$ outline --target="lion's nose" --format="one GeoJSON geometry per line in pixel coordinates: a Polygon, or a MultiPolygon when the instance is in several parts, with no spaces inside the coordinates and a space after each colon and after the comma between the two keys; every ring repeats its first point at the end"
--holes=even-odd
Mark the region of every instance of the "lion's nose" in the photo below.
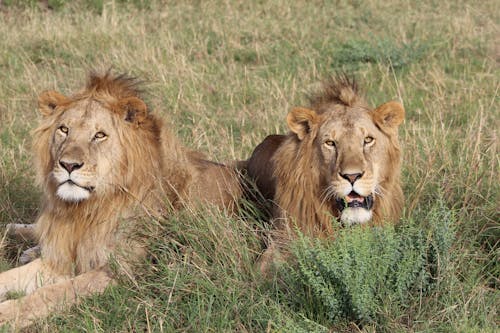
{"type": "Polygon", "coordinates": [[[340,176],[345,179],[347,180],[353,185],[356,181],[357,180],[363,176],[363,173],[362,173],[344,174],[340,173],[340,176]]]}
{"type": "Polygon", "coordinates": [[[75,170],[80,169],[83,165],[83,163],[66,162],[61,160],[60,159],[59,163],[62,167],[70,173],[75,170]]]}

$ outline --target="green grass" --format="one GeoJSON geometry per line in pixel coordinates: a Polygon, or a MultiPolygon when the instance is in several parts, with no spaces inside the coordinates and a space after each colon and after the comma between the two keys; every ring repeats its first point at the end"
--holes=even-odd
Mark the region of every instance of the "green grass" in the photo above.
{"type": "MultiPolygon", "coordinates": [[[[498,205],[500,201],[498,129],[500,125],[499,96],[500,79],[498,36],[500,17],[496,1],[324,1],[76,1],[43,1],[3,1],[0,5],[0,201],[0,225],[34,221],[41,194],[34,184],[30,152],[30,130],[37,125],[36,97],[45,88],[70,93],[82,85],[90,68],[126,71],[147,81],[147,101],[154,111],[164,117],[185,144],[221,161],[246,158],[265,135],[286,131],[285,116],[292,107],[307,104],[306,95],[317,87],[319,81],[337,70],[354,72],[373,106],[400,97],[408,114],[400,132],[403,149],[403,180],[406,197],[405,215],[399,228],[378,230],[358,229],[340,230],[338,240],[322,245],[306,239],[296,244],[295,261],[267,281],[256,272],[253,264],[261,250],[259,234],[266,227],[251,218],[181,212],[158,224],[157,237],[151,238],[150,255],[133,280],[121,276],[119,284],[69,310],[38,323],[35,329],[46,332],[95,331],[110,332],[161,331],[219,332],[223,331],[274,332],[493,332],[498,330],[500,301],[499,260],[500,217],[498,205]],[[341,257],[354,260],[338,271],[335,264],[310,280],[310,266],[323,255],[328,255],[322,263],[338,263],[341,257]],[[409,255],[406,266],[370,254],[373,249],[389,254],[409,255]],[[335,274],[348,275],[357,281],[345,289],[335,274]],[[435,229],[449,213],[451,230],[435,229]],[[451,240],[451,247],[436,252],[433,244],[447,244],[451,240]],[[331,293],[319,293],[318,277],[331,293]],[[419,274],[408,274],[408,267],[418,268],[419,274]],[[306,260],[314,252],[316,260],[306,260]],[[380,236],[393,240],[384,243],[380,236]]],[[[17,253],[18,244],[3,238],[0,268],[6,269],[17,253]]]]}

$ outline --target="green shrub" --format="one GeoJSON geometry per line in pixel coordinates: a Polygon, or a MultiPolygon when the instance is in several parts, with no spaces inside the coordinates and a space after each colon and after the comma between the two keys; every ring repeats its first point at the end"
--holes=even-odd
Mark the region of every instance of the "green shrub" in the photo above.
{"type": "Polygon", "coordinates": [[[343,67],[349,70],[357,69],[361,64],[368,63],[380,63],[388,65],[395,69],[399,69],[418,61],[422,58],[426,50],[426,47],[413,43],[397,44],[393,41],[388,39],[377,39],[371,41],[352,39],[340,45],[333,53],[333,61],[332,65],[334,68],[343,67]]]}
{"type": "Polygon", "coordinates": [[[294,267],[289,267],[286,284],[296,291],[286,294],[293,295],[294,299],[290,301],[303,312],[310,313],[313,317],[324,316],[329,323],[337,324],[346,319],[363,324],[379,322],[381,310],[388,307],[393,309],[409,307],[411,294],[429,291],[437,277],[443,272],[449,260],[449,252],[455,236],[453,214],[440,203],[429,211],[422,223],[418,224],[413,221],[406,221],[396,228],[392,226],[365,228],[358,227],[339,230],[335,240],[327,242],[313,241],[303,236],[295,243],[293,252],[298,262],[294,267]]]}

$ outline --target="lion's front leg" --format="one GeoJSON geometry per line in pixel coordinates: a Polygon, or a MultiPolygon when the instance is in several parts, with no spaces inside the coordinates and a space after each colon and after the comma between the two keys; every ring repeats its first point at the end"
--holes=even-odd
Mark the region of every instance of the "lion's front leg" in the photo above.
{"type": "Polygon", "coordinates": [[[32,247],[22,252],[19,258],[19,262],[22,266],[40,257],[41,253],[41,248],[39,245],[32,247]]]}
{"type": "Polygon", "coordinates": [[[60,308],[78,303],[80,297],[103,292],[108,285],[114,281],[106,270],[96,270],[85,273],[74,278],[69,279],[53,284],[42,287],[36,290],[31,294],[16,300],[10,300],[0,303],[0,325],[10,323],[13,329],[19,329],[28,326],[34,321],[45,317],[56,310],[60,308]]]}
{"type": "Polygon", "coordinates": [[[281,247],[274,241],[270,241],[268,246],[257,260],[256,263],[256,267],[264,277],[270,277],[272,273],[286,261],[289,255],[290,254],[286,251],[283,252],[281,247]]]}
{"type": "Polygon", "coordinates": [[[35,241],[36,239],[35,224],[24,224],[12,223],[6,225],[7,234],[11,237],[19,238],[26,241],[35,241]]]}
{"type": "MultiPolygon", "coordinates": [[[[37,238],[35,228],[35,224],[24,224],[12,223],[7,225],[6,230],[8,236],[25,241],[36,241],[37,238]]],[[[37,245],[24,251],[21,255],[19,259],[19,263],[24,265],[40,257],[40,247],[41,246],[37,245]]]]}
{"type": "Polygon", "coordinates": [[[56,273],[46,266],[41,259],[37,259],[27,264],[1,273],[0,274],[0,300],[4,300],[8,295],[9,292],[19,292],[29,294],[41,286],[57,282],[69,278],[69,276],[64,276],[56,273]]]}

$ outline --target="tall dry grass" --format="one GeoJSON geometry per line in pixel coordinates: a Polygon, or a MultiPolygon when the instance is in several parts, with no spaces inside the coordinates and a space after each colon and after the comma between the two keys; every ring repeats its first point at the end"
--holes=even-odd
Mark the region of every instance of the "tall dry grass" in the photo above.
{"type": "MultiPolygon", "coordinates": [[[[338,70],[353,72],[367,92],[367,99],[373,106],[400,97],[408,114],[400,135],[404,150],[403,176],[406,199],[406,220],[418,220],[439,201],[455,213],[457,237],[452,248],[454,260],[432,295],[413,296],[403,312],[382,314],[384,319],[357,329],[357,324],[346,322],[342,329],[354,331],[494,331],[498,328],[499,180],[499,27],[500,15],[496,1],[337,1],[269,1],[259,2],[215,1],[144,1],[47,1],[54,9],[47,9],[33,1],[14,3],[5,1],[0,4],[0,224],[34,221],[41,192],[33,185],[33,172],[30,157],[30,131],[37,124],[36,97],[42,90],[54,89],[67,93],[81,86],[90,68],[130,72],[146,81],[148,104],[166,119],[185,144],[221,161],[245,158],[267,134],[286,131],[284,119],[290,107],[307,104],[306,94],[314,90],[322,78],[338,70]]],[[[145,268],[136,282],[126,281],[102,296],[91,298],[72,311],[38,324],[42,331],[318,331],[334,329],[320,309],[291,307],[286,289],[278,282],[264,282],[252,269],[252,262],[260,250],[259,240],[251,230],[262,228],[256,221],[209,215],[205,217],[180,215],[166,222],[164,238],[151,245],[156,264],[145,268]]],[[[13,264],[17,245],[4,238],[3,268],[13,264]]],[[[308,303],[297,295],[297,303],[308,303]]]]}

